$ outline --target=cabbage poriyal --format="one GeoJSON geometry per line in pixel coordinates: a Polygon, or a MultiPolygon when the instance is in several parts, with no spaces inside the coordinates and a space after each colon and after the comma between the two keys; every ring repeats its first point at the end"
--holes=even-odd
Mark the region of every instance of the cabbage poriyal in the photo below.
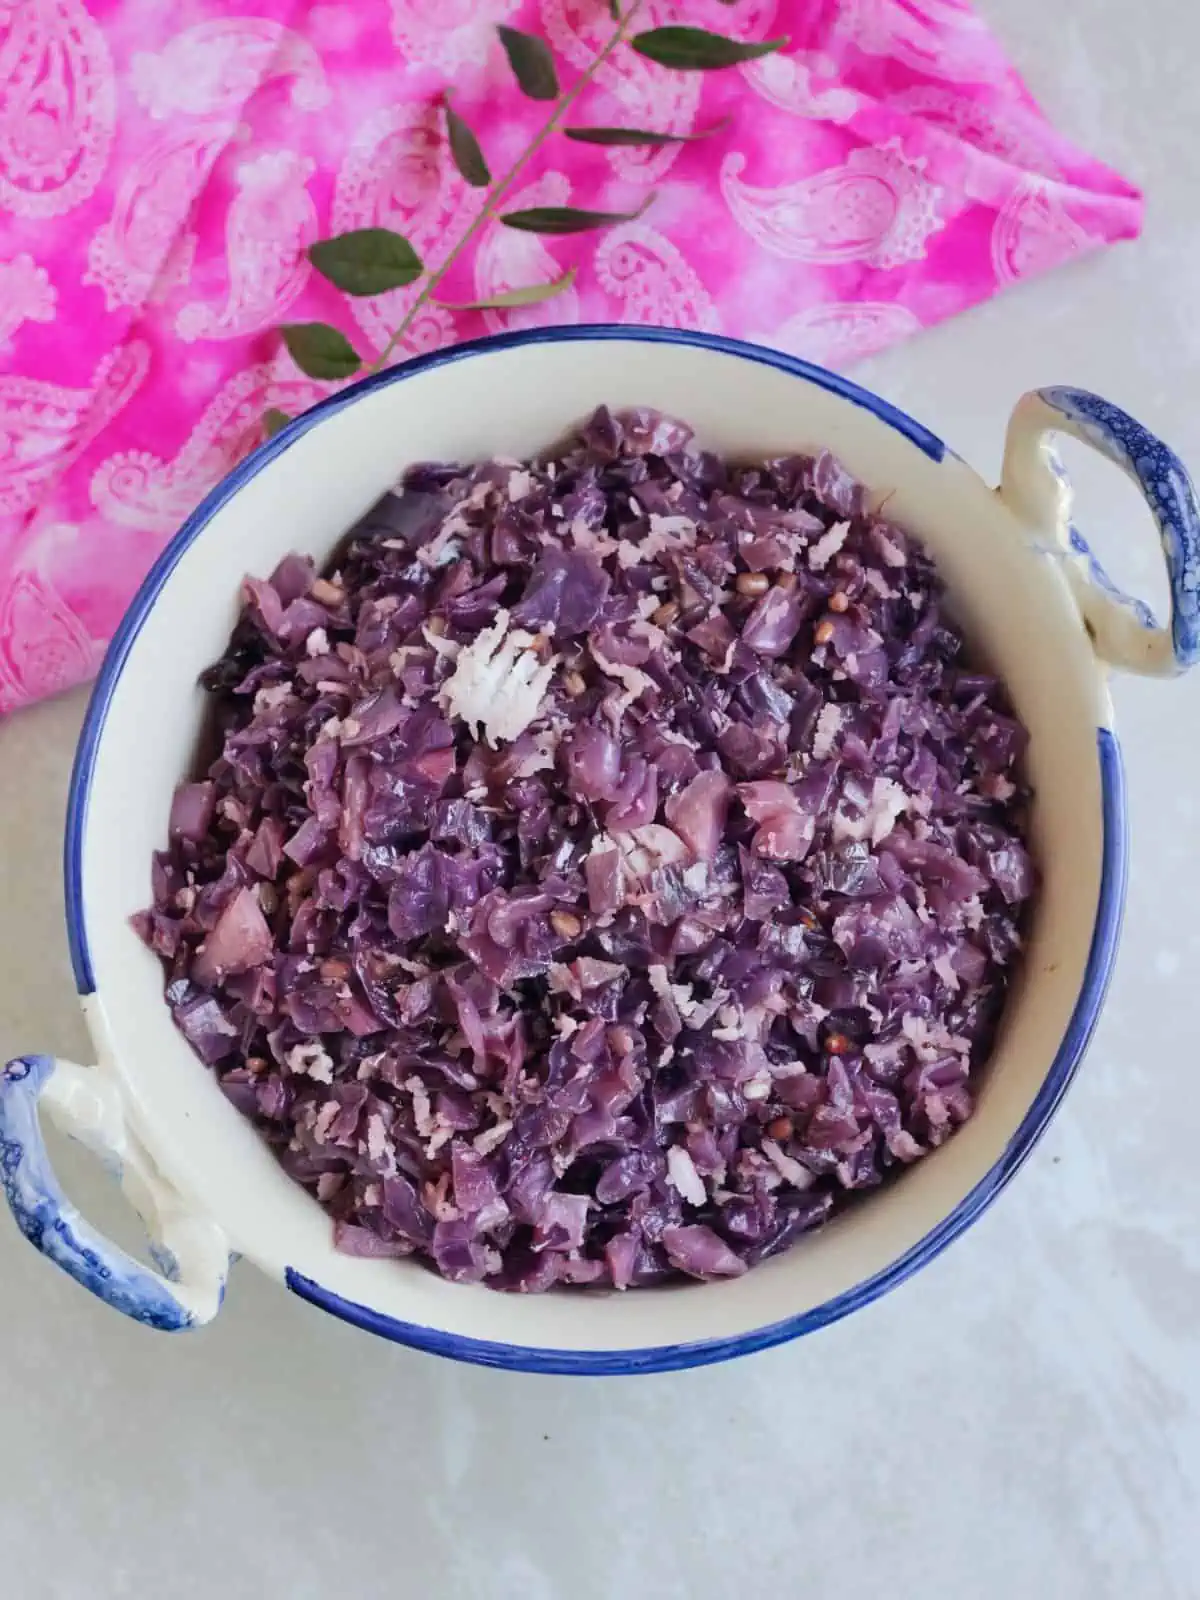
{"type": "Polygon", "coordinates": [[[738,466],[700,449],[684,425],[648,412],[598,413],[548,460],[417,466],[349,534],[322,575],[301,555],[245,585],[242,614],[225,655],[208,673],[221,754],[177,793],[139,932],[163,961],[174,1020],[230,1098],[330,1214],[338,1247],[358,1255],[417,1258],[453,1280],[527,1292],[565,1285],[624,1287],[740,1274],[943,1142],[967,1118],[1017,958],[1035,874],[1023,840],[1028,799],[1020,768],[1026,738],[999,683],[969,659],[928,557],[826,453],[738,466]]]}

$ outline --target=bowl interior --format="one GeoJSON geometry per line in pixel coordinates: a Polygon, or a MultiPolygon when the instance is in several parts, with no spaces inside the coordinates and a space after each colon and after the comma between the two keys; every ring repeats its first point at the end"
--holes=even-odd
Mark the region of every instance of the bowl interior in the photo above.
{"type": "Polygon", "coordinates": [[[1100,895],[1103,842],[1102,785],[1096,732],[1108,713],[1094,659],[1056,563],[1037,551],[995,495],[958,458],[918,444],[869,409],[778,362],[692,343],[579,335],[493,347],[433,363],[332,407],[199,513],[181,537],[151,606],[117,651],[98,692],[98,738],[83,818],[81,861],[82,936],[96,989],[89,1006],[99,1047],[116,1062],[128,1085],[142,1135],[167,1176],[226,1230],[234,1247],[277,1276],[289,1269],[387,1317],[468,1338],[520,1346],[603,1352],[735,1338],[787,1319],[804,1317],[884,1274],[900,1275],[945,1220],[972,1207],[1028,1144],[1027,1113],[1061,1091],[1076,1045],[1062,1045],[1082,990],[1100,895]],[[128,928],[127,917],[148,901],[150,853],[163,842],[172,787],[191,764],[205,705],[196,676],[222,649],[235,618],[240,577],[267,573],[292,548],[322,558],[411,461],[538,453],[598,403],[652,405],[689,420],[706,446],[741,457],[829,447],[888,504],[889,515],[924,539],[946,578],[957,614],[980,653],[1002,674],[1033,737],[1028,764],[1037,795],[1032,828],[1045,879],[1022,980],[1011,1002],[975,1118],[942,1150],[790,1252],[734,1282],[600,1297],[565,1293],[526,1299],[448,1285],[411,1264],[356,1261],[335,1254],[325,1213],[284,1174],[176,1032],[161,997],[161,969],[128,928]]]}

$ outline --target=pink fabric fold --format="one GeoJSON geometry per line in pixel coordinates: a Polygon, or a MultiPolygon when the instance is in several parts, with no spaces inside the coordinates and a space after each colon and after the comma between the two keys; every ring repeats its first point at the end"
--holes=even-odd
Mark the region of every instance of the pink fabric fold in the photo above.
{"type": "MultiPolygon", "coordinates": [[[[0,15],[0,712],[87,679],[150,561],[202,495],[257,442],[267,407],[296,412],[329,390],[296,371],[273,330],[281,321],[326,320],[341,326],[367,359],[384,344],[418,289],[351,301],[311,271],[304,247],[324,235],[373,224],[396,228],[434,265],[481,204],[449,162],[436,105],[448,83],[498,171],[507,168],[546,113],[517,92],[493,31],[500,20],[544,34],[568,77],[584,68],[612,26],[606,0],[256,0],[250,16],[233,0],[20,0],[0,15]]],[[[977,14],[956,0],[647,0],[644,25],[683,21],[751,39],[788,35],[785,52],[707,75],[672,73],[622,49],[598,75],[572,120],[692,133],[729,119],[710,139],[653,150],[548,142],[522,174],[511,203],[630,210],[655,191],[645,216],[601,232],[552,239],[488,225],[443,286],[448,301],[469,301],[578,269],[572,289],[542,306],[499,312],[424,311],[401,355],[531,324],[604,320],[677,325],[749,337],[839,368],[1090,248],[1138,233],[1142,206],[1137,190],[1053,131],[977,14]]]]}

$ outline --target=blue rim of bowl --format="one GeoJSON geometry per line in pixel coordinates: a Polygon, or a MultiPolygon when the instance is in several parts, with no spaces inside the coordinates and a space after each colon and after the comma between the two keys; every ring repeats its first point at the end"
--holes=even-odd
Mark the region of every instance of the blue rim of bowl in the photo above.
{"type": "MultiPolygon", "coordinates": [[[[1128,860],[1125,785],[1119,746],[1110,729],[1099,728],[1098,745],[1103,817],[1103,850],[1099,901],[1084,978],[1068,1029],[1038,1095],[997,1163],[937,1227],[888,1267],[852,1289],[798,1316],[731,1338],[637,1349],[576,1351],[482,1341],[400,1321],[339,1296],[291,1267],[285,1268],[285,1282],[296,1295],[363,1330],[418,1349],[479,1365],[533,1372],[596,1376],[660,1372],[715,1363],[764,1350],[824,1327],[879,1298],[929,1263],[982,1214],[1027,1158],[1051,1120],[1079,1066],[1097,1022],[1114,966],[1124,907],[1128,860]]],[[[160,554],[128,608],[103,660],[84,720],[69,787],[64,850],[64,881],[69,949],[78,992],[83,998],[96,992],[83,912],[82,858],[87,809],[100,739],[125,662],[154,602],[179,560],[215,515],[254,476],[324,418],[380,388],[477,355],[534,344],[616,340],[687,345],[761,363],[812,383],[873,413],[937,463],[948,453],[940,438],[888,402],[844,378],[798,358],[722,336],[680,330],[599,324],[537,329],[488,337],[437,351],[361,381],[325,399],[293,421],[236,467],[209,493],[160,554]]]]}

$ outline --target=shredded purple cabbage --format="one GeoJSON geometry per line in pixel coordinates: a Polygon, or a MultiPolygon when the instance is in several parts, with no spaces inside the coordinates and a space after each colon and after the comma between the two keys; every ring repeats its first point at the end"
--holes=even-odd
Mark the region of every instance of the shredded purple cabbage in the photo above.
{"type": "Polygon", "coordinates": [[[972,1113],[972,1082],[988,1054],[1036,877],[1023,840],[1028,794],[1018,773],[1026,738],[998,681],[969,665],[931,564],[913,538],[869,511],[866,495],[828,454],[737,467],[697,448],[686,426],[642,410],[616,417],[602,408],[553,461],[418,466],[353,529],[322,578],[307,557],[288,556],[268,581],[246,579],[242,615],[225,655],[203,678],[216,700],[221,755],[173,800],[169,847],[153,859],[153,906],[134,922],[167,971],[166,995],[178,1026],[230,1098],[331,1215],[338,1247],[357,1256],[419,1258],[450,1279],[531,1293],[559,1285],[634,1286],[739,1275],[943,1142],[972,1113]]]}

